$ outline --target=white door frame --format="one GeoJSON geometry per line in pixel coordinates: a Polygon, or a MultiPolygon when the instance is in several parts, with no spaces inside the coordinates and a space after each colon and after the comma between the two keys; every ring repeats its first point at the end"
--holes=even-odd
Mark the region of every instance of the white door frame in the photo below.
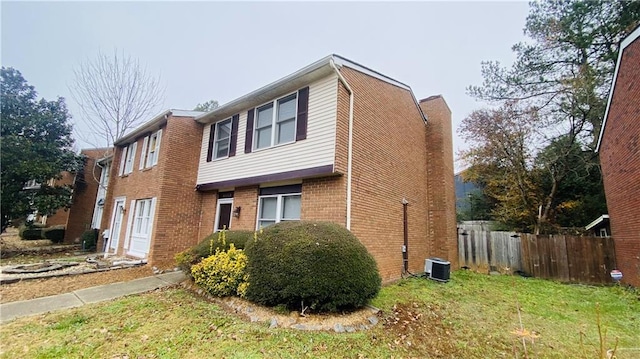
{"type": "Polygon", "coordinates": [[[111,219],[109,231],[109,236],[108,243],[105,249],[105,255],[113,249],[113,254],[117,254],[117,249],[118,249],[120,233],[122,229],[122,225],[123,221],[124,213],[126,209],[126,197],[121,196],[114,199],[114,206],[111,219]],[[117,230],[115,230],[116,224],[119,220],[119,224],[117,230]]]}
{"type": "Polygon", "coordinates": [[[227,228],[228,231],[231,227],[232,222],[233,218],[233,198],[221,198],[223,199],[218,199],[216,208],[215,219],[214,228],[214,232],[218,231],[219,222],[220,218],[220,205],[223,204],[230,204],[231,206],[231,210],[229,222],[229,228],[227,228]]]}

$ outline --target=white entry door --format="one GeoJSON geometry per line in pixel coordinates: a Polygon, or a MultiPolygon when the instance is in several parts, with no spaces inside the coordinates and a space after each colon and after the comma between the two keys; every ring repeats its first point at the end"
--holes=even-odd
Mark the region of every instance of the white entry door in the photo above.
{"type": "Polygon", "coordinates": [[[126,199],[123,197],[119,197],[115,199],[115,202],[111,222],[111,226],[109,232],[109,244],[107,252],[111,252],[116,253],[118,247],[120,234],[122,226],[124,212],[125,210],[125,203],[126,199]]]}
{"type": "Polygon", "coordinates": [[[147,258],[150,248],[156,199],[155,198],[136,200],[135,203],[135,207],[133,215],[129,224],[131,227],[128,233],[130,233],[130,239],[128,242],[128,248],[127,253],[130,255],[141,258],[147,258]]]}

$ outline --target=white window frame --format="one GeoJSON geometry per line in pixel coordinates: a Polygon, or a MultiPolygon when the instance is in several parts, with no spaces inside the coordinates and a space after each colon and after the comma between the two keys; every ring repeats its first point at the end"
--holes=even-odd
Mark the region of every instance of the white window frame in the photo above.
{"type": "Polygon", "coordinates": [[[215,124],[214,135],[215,136],[214,141],[213,156],[213,160],[228,158],[231,145],[231,135],[233,123],[232,118],[229,118],[222,121],[220,121],[215,124]],[[220,141],[225,140],[223,139],[228,139],[228,143],[226,155],[218,157],[218,145],[220,141]],[[229,136],[224,138],[219,137],[221,132],[220,127],[222,124],[227,122],[229,123],[229,136]]]}
{"type": "Polygon", "coordinates": [[[145,199],[137,200],[135,206],[135,211],[133,216],[133,220],[132,235],[135,236],[148,238],[151,231],[150,222],[151,224],[152,200],[150,197],[149,199],[145,199]]]}
{"type": "Polygon", "coordinates": [[[153,166],[157,165],[158,161],[160,147],[162,135],[162,129],[161,129],[144,138],[143,147],[141,153],[141,157],[139,167],[140,170],[153,167],[153,166]],[[155,139],[155,146],[151,146],[154,144],[155,139]]]}
{"type": "Polygon", "coordinates": [[[298,91],[286,95],[269,102],[256,107],[254,113],[253,146],[254,151],[270,148],[277,146],[296,142],[296,132],[298,116],[298,91]],[[279,102],[289,97],[292,97],[295,104],[293,124],[294,122],[293,131],[293,138],[291,141],[283,142],[277,142],[277,128],[279,124],[278,119],[279,105],[278,107],[279,102]],[[267,126],[258,129],[259,109],[271,106],[272,110],[272,117],[270,126],[270,145],[258,148],[258,130],[269,127],[267,126]]]}
{"type": "Polygon", "coordinates": [[[133,172],[133,167],[137,146],[137,142],[135,142],[123,148],[121,157],[120,170],[120,176],[128,175],[133,172]]]}
{"type": "Polygon", "coordinates": [[[282,216],[284,197],[292,197],[296,196],[300,198],[300,210],[302,213],[302,197],[300,192],[296,193],[291,193],[268,195],[262,195],[258,197],[257,219],[256,222],[256,230],[267,227],[261,227],[260,224],[261,221],[271,221],[275,220],[275,224],[279,223],[283,221],[301,221],[301,212],[298,218],[283,218],[282,216]],[[261,218],[262,202],[266,198],[277,198],[276,207],[276,219],[268,218],[261,218]]]}

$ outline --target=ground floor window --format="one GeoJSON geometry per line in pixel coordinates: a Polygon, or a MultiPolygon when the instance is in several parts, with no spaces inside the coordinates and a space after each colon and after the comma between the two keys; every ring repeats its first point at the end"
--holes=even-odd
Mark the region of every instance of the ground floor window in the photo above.
{"type": "Polygon", "coordinates": [[[291,185],[278,187],[262,188],[260,192],[258,207],[259,209],[258,213],[257,230],[282,221],[295,221],[300,220],[301,208],[301,185],[291,185]]]}

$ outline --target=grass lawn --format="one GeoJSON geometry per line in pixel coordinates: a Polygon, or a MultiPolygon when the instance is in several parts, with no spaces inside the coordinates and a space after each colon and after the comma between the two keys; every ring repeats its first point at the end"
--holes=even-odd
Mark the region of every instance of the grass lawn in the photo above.
{"type": "Polygon", "coordinates": [[[605,349],[613,348],[617,338],[619,348],[640,347],[640,302],[637,291],[631,291],[618,287],[598,287],[562,284],[536,279],[505,276],[490,276],[464,271],[452,272],[452,282],[443,284],[423,279],[409,279],[384,288],[372,304],[382,310],[380,323],[372,330],[352,333],[308,332],[286,329],[269,329],[269,323],[249,323],[182,289],[175,288],[41,316],[20,319],[0,327],[0,358],[246,358],[428,358],[522,358],[526,355],[521,339],[525,338],[528,358],[599,358],[600,344],[597,326],[597,305],[603,330],[607,332],[605,349]],[[522,331],[516,303],[521,305],[522,331]]]}

